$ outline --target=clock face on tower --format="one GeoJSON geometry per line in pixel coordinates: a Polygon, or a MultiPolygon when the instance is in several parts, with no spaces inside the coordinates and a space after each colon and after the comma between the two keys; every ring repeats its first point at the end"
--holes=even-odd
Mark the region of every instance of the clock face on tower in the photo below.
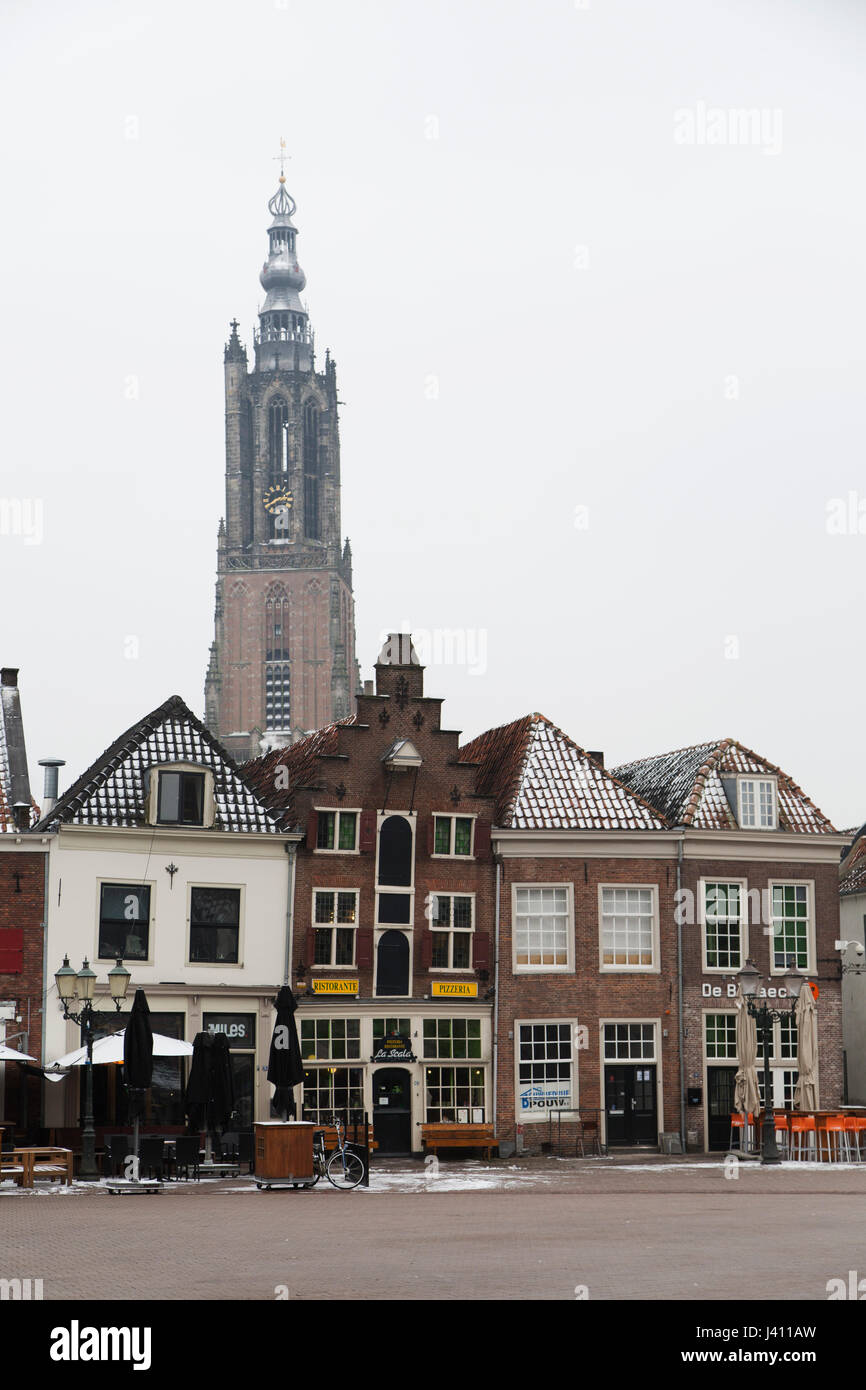
{"type": "Polygon", "coordinates": [[[290,510],[293,505],[293,496],[291,491],[282,484],[277,483],[271,486],[264,492],[262,500],[265,510],[272,514],[279,514],[290,510]]]}

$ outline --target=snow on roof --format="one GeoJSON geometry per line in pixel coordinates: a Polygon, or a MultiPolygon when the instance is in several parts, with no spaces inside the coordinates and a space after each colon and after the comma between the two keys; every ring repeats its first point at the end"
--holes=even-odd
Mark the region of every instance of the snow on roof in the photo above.
{"type": "Polygon", "coordinates": [[[483,733],[460,749],[460,762],[477,763],[476,794],[496,797],[496,824],[504,828],[523,829],[613,830],[618,829],[665,829],[664,818],[593,760],[590,755],[540,713],[534,713],[512,723],[483,733]]]}
{"type": "Polygon", "coordinates": [[[358,724],[357,716],[353,714],[332,723],[287,746],[273,749],[268,754],[242,764],[242,773],[247,783],[254,788],[262,803],[270,809],[282,812],[285,819],[293,808],[294,791],[300,786],[307,785],[318,776],[319,758],[338,754],[338,728],[358,724]]]}
{"type": "Polygon", "coordinates": [[[215,829],[224,831],[277,832],[280,828],[277,817],[269,814],[230,756],[178,696],[174,696],[122,734],[71,787],[39,824],[43,827],[56,822],[100,826],[137,826],[147,824],[147,775],[150,769],[162,764],[189,762],[209,768],[214,773],[215,829]]]}
{"type": "Polygon", "coordinates": [[[721,776],[747,773],[777,777],[779,830],[803,833],[836,833],[833,825],[788,775],[760,755],[731,739],[722,739],[627,763],[614,769],[614,775],[651,804],[672,823],[692,826],[701,829],[737,829],[737,820],[724,788],[721,776]]]}

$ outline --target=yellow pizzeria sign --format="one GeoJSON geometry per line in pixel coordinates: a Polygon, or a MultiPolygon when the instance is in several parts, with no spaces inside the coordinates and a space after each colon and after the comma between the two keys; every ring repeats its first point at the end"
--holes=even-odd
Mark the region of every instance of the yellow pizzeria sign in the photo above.
{"type": "Polygon", "coordinates": [[[339,994],[358,995],[358,980],[340,980],[314,979],[312,983],[313,992],[317,994],[339,994]]]}
{"type": "Polygon", "coordinates": [[[478,991],[477,982],[468,983],[456,983],[434,982],[432,986],[432,997],[446,996],[455,997],[477,997],[478,991]]]}

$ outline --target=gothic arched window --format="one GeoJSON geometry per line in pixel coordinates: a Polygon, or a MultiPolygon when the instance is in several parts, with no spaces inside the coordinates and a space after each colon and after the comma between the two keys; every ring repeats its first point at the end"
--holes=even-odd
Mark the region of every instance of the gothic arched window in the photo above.
{"type": "Polygon", "coordinates": [[[289,602],[288,597],[282,585],[271,586],[267,593],[265,608],[265,640],[266,662],[287,660],[289,655],[289,602]]]}
{"type": "Polygon", "coordinates": [[[304,503],[304,526],[305,534],[308,538],[321,539],[318,439],[318,411],[314,401],[310,400],[304,405],[303,420],[304,503]]]}
{"type": "Polygon", "coordinates": [[[289,424],[289,410],[286,401],[280,397],[274,397],[269,404],[269,469],[271,480],[275,482],[283,481],[288,476],[289,466],[288,432],[289,424]]]}

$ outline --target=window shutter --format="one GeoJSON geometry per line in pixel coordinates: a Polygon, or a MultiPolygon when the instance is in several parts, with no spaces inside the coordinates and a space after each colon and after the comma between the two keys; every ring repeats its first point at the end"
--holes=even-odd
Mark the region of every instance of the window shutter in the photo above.
{"type": "Polygon", "coordinates": [[[475,970],[488,970],[490,957],[489,946],[490,942],[489,933],[474,933],[473,956],[475,970]]]}
{"type": "Polygon", "coordinates": [[[491,842],[491,823],[486,820],[479,819],[475,821],[474,838],[474,853],[476,858],[489,858],[491,842]]]}
{"type": "Polygon", "coordinates": [[[427,969],[432,968],[433,942],[431,930],[424,930],[421,942],[421,962],[422,968],[427,969]]]}
{"type": "Polygon", "coordinates": [[[309,814],[307,826],[306,841],[306,847],[310,850],[315,850],[317,844],[318,822],[318,814],[316,810],[312,810],[309,814]]]}
{"type": "Polygon", "coordinates": [[[358,968],[371,968],[373,961],[373,928],[363,928],[357,931],[356,955],[358,968]]]}
{"type": "Polygon", "coordinates": [[[375,852],[376,825],[376,812],[372,810],[361,811],[359,835],[359,848],[361,852],[375,852]]]}
{"type": "Polygon", "coordinates": [[[428,820],[427,833],[427,853],[432,856],[435,848],[435,816],[431,815],[428,820]]]}
{"type": "Polygon", "coordinates": [[[0,931],[0,974],[19,974],[23,972],[23,928],[11,928],[0,931]]]}
{"type": "Polygon", "coordinates": [[[305,963],[308,969],[311,969],[315,962],[315,940],[314,927],[309,927],[305,934],[305,963]]]}

